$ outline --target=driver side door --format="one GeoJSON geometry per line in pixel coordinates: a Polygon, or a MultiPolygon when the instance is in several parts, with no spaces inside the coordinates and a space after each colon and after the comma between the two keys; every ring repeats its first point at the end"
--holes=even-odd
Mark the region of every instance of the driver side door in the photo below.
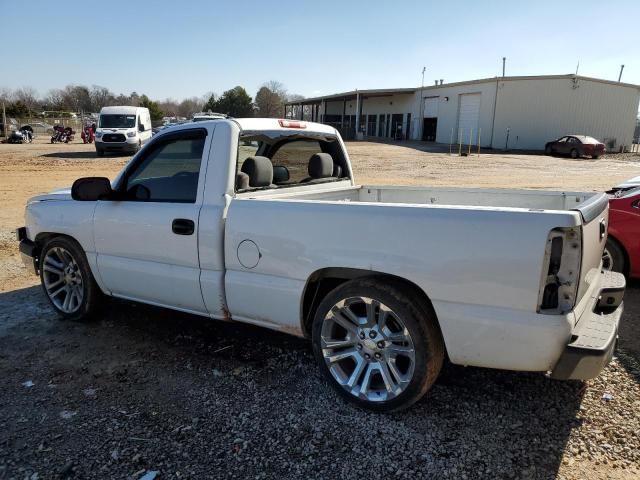
{"type": "Polygon", "coordinates": [[[94,218],[94,230],[98,271],[104,286],[115,296],[197,313],[206,313],[200,287],[200,270],[197,239],[199,214],[204,190],[204,152],[208,150],[207,129],[196,128],[163,135],[136,156],[117,186],[119,200],[97,202],[94,218]]]}
{"type": "Polygon", "coordinates": [[[567,150],[567,144],[568,136],[567,138],[566,136],[561,138],[555,142],[554,149],[556,153],[564,154],[568,153],[567,150]]]}

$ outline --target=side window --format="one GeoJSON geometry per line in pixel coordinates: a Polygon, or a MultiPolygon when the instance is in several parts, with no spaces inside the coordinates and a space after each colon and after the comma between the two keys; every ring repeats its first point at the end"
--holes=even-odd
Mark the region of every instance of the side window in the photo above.
{"type": "Polygon", "coordinates": [[[200,132],[188,132],[187,134],[169,138],[153,145],[146,151],[140,161],[126,177],[124,189],[126,193],[126,200],[133,201],[191,203],[196,201],[198,181],[205,139],[205,134],[200,132]]]}
{"type": "Polygon", "coordinates": [[[563,137],[557,141],[560,143],[562,143],[567,142],[567,138],[569,137],[563,137]]]}
{"type": "Polygon", "coordinates": [[[314,140],[296,140],[283,145],[276,151],[271,160],[274,166],[284,166],[289,170],[290,180],[293,183],[297,183],[309,176],[308,169],[309,160],[314,154],[322,152],[319,142],[314,140]]]}
{"type": "Polygon", "coordinates": [[[570,143],[581,143],[574,137],[570,137],[568,141],[570,143]]]}

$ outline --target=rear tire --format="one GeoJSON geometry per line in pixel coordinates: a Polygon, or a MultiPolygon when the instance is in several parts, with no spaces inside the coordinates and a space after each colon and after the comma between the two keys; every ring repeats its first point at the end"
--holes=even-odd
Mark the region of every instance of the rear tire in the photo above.
{"type": "Polygon", "coordinates": [[[96,309],[102,297],[102,293],[96,283],[83,250],[78,243],[67,237],[54,237],[45,243],[40,253],[39,268],[42,287],[47,298],[56,312],[62,319],[80,321],[89,318],[96,309]]]}
{"type": "Polygon", "coordinates": [[[579,155],[577,150],[576,149],[572,149],[570,152],[570,155],[572,159],[575,159],[579,158],[579,155]]]}
{"type": "Polygon", "coordinates": [[[623,247],[614,239],[608,236],[603,255],[603,270],[608,271],[612,271],[624,274],[626,275],[627,270],[626,257],[623,247]]]}
{"type": "Polygon", "coordinates": [[[313,351],[322,373],[339,395],[360,407],[376,411],[397,411],[407,408],[417,401],[429,390],[436,380],[442,367],[444,356],[444,345],[434,312],[425,302],[416,301],[417,296],[402,284],[374,277],[348,281],[332,291],[322,300],[315,314],[312,327],[313,351]]]}

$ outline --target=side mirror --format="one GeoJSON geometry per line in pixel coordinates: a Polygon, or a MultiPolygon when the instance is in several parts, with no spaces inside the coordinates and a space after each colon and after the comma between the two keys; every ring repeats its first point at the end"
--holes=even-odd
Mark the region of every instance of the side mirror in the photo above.
{"type": "Polygon", "coordinates": [[[273,183],[276,184],[289,181],[290,179],[290,174],[288,168],[285,166],[281,166],[277,165],[273,167],[273,183]]]}
{"type": "Polygon", "coordinates": [[[140,132],[144,132],[145,130],[145,128],[143,124],[141,122],[138,126],[138,131],[140,132]]]}
{"type": "Polygon", "coordinates": [[[80,201],[88,201],[107,200],[113,197],[113,191],[109,179],[105,177],[84,177],[76,180],[72,185],[71,194],[73,200],[80,201]]]}

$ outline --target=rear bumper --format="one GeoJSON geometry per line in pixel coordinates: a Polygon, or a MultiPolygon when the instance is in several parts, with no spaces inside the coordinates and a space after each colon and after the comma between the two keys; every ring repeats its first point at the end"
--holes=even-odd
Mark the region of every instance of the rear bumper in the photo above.
{"type": "Polygon", "coordinates": [[[592,308],[585,311],[572,330],[571,342],[567,345],[559,360],[551,373],[552,378],[565,380],[570,379],[584,380],[596,377],[606,366],[612,358],[617,340],[618,327],[623,310],[623,296],[626,283],[623,275],[613,272],[603,272],[599,287],[593,298],[592,308]]]}

